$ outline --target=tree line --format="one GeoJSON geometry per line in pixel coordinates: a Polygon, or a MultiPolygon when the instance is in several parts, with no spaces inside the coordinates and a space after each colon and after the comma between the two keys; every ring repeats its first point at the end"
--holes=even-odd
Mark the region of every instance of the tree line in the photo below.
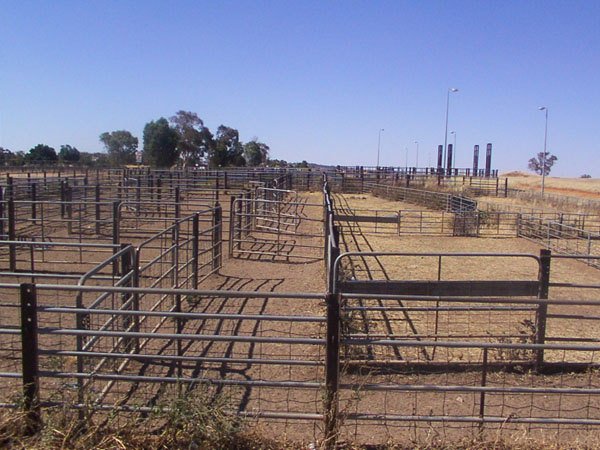
{"type": "Polygon", "coordinates": [[[118,130],[102,133],[99,138],[107,153],[85,153],[69,145],[62,145],[58,153],[54,148],[44,144],[38,144],[27,152],[14,152],[0,147],[0,165],[18,165],[34,163],[59,163],[106,167],[118,167],[140,163],[153,167],[187,167],[208,166],[208,168],[271,165],[289,165],[284,161],[269,159],[269,146],[255,139],[245,143],[240,140],[238,130],[224,125],[219,126],[214,135],[195,112],[179,110],[169,119],[162,117],[155,121],[151,121],[146,124],[143,131],[143,146],[139,153],[139,139],[126,130],[118,130]],[[141,152],[141,162],[138,156],[141,152]]]}

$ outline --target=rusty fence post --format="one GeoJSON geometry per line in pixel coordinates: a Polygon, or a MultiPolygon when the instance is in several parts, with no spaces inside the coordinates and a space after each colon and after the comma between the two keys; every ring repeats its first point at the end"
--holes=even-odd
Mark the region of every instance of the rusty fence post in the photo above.
{"type": "MultiPolygon", "coordinates": [[[[540,259],[539,284],[538,299],[544,300],[548,299],[549,291],[551,251],[543,248],[540,252],[540,259]]],[[[545,342],[548,304],[544,303],[539,303],[538,305],[536,317],[536,344],[543,345],[545,342]]],[[[544,350],[539,348],[536,352],[536,371],[540,372],[543,368],[544,358],[544,350]]]]}
{"type": "Polygon", "coordinates": [[[39,394],[39,371],[38,343],[37,324],[37,298],[35,285],[31,284],[23,283],[20,287],[22,357],[23,395],[23,406],[26,414],[27,424],[27,428],[30,433],[35,432],[41,424],[39,394]]]}

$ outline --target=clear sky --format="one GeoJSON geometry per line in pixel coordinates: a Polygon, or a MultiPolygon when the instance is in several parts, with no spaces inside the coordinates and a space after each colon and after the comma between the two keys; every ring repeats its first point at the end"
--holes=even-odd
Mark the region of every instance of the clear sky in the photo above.
{"type": "Polygon", "coordinates": [[[600,0],[588,1],[355,1],[351,0],[193,1],[0,1],[0,145],[13,151],[26,150],[41,142],[58,148],[66,143],[88,152],[104,151],[98,137],[102,132],[127,129],[141,140],[144,124],[182,109],[196,112],[213,132],[221,123],[238,129],[243,142],[257,138],[271,147],[271,158],[341,165],[376,165],[378,134],[382,127],[380,165],[404,166],[408,147],[408,164],[414,166],[418,140],[420,165],[433,164],[436,147],[444,141],[447,88],[459,88],[459,92],[450,94],[449,131],[456,131],[458,167],[471,167],[473,145],[494,144],[493,166],[501,170],[526,170],[527,160],[544,147],[544,114],[537,107],[549,107],[548,151],[559,158],[551,175],[576,177],[586,173],[600,178],[600,0]]]}

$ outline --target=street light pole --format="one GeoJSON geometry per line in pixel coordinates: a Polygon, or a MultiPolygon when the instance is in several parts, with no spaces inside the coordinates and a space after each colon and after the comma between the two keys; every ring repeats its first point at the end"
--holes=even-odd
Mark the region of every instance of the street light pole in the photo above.
{"type": "Polygon", "coordinates": [[[417,161],[415,165],[415,167],[419,168],[419,141],[415,141],[415,144],[417,144],[417,161]]]}
{"type": "Polygon", "coordinates": [[[445,128],[445,136],[444,145],[443,158],[442,165],[445,169],[446,165],[446,160],[447,144],[448,124],[449,102],[449,94],[452,92],[458,92],[458,89],[454,88],[448,88],[447,95],[446,115],[445,128]]]}
{"type": "Polygon", "coordinates": [[[545,111],[545,123],[544,144],[544,148],[542,158],[542,176],[541,195],[542,199],[544,197],[545,179],[546,152],[547,144],[547,137],[548,115],[548,108],[544,106],[537,108],[541,111],[545,111]]]}
{"type": "Polygon", "coordinates": [[[379,164],[380,158],[379,160],[380,154],[380,150],[381,132],[385,130],[384,129],[380,129],[378,135],[378,142],[377,159],[377,169],[379,169],[379,164]]]}

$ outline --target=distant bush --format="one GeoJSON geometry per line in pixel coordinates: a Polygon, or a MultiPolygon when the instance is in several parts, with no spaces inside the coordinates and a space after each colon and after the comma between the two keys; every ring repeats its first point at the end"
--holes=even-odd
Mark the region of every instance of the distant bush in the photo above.
{"type": "Polygon", "coordinates": [[[591,175],[587,174],[582,174],[580,178],[592,178],[591,175]]]}

